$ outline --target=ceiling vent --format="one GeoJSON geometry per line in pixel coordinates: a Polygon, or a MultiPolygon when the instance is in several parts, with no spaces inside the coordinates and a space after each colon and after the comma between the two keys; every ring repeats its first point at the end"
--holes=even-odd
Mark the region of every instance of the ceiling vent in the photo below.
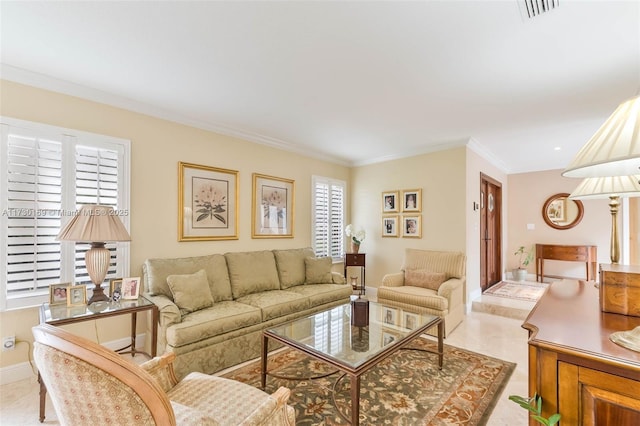
{"type": "Polygon", "coordinates": [[[521,0],[524,5],[528,18],[533,18],[551,10],[559,6],[559,0],[521,0]]]}

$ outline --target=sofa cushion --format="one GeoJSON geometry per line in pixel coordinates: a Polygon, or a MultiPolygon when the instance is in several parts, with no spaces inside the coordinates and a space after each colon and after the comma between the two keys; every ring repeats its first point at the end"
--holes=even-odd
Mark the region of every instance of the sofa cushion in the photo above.
{"type": "Polygon", "coordinates": [[[311,284],[332,283],[332,276],[331,272],[332,260],[330,257],[323,257],[317,258],[313,257],[305,258],[305,266],[306,284],[311,284]]]}
{"type": "Polygon", "coordinates": [[[391,301],[406,305],[416,306],[441,311],[446,314],[449,308],[448,299],[438,295],[434,290],[418,287],[409,286],[395,287],[386,287],[382,286],[378,288],[377,296],[380,303],[384,303],[384,301],[391,301]]]}
{"type": "Polygon", "coordinates": [[[446,279],[446,273],[442,272],[434,272],[422,269],[415,270],[405,270],[404,285],[407,286],[413,286],[426,288],[434,290],[438,290],[440,286],[446,279]]]}
{"type": "Polygon", "coordinates": [[[260,309],[244,304],[232,301],[215,302],[211,307],[196,311],[184,316],[180,323],[175,323],[167,327],[166,336],[167,343],[172,346],[178,347],[201,341],[222,334],[260,323],[262,321],[262,317],[260,309]]]}
{"type": "Polygon", "coordinates": [[[173,300],[173,296],[167,282],[168,275],[185,274],[191,274],[203,269],[205,270],[209,284],[211,294],[215,302],[226,300],[232,300],[232,292],[225,257],[219,254],[204,256],[180,258],[156,259],[147,259],[143,265],[145,282],[145,289],[153,295],[165,295],[173,300]]]}
{"type": "Polygon", "coordinates": [[[282,290],[275,290],[257,293],[253,293],[237,299],[237,302],[259,308],[262,312],[262,321],[267,321],[276,318],[281,317],[310,308],[309,298],[294,292],[282,290]]]}
{"type": "Polygon", "coordinates": [[[350,285],[330,284],[324,283],[326,284],[316,284],[294,287],[288,290],[302,295],[308,297],[311,306],[320,306],[320,305],[337,301],[342,300],[347,303],[352,293],[352,289],[350,285]]]}
{"type": "Polygon", "coordinates": [[[273,251],[276,261],[277,268],[279,276],[281,289],[285,289],[304,284],[306,279],[305,270],[305,259],[308,257],[314,257],[314,251],[310,248],[304,248],[300,249],[274,250],[273,251]]]}
{"type": "Polygon", "coordinates": [[[239,252],[227,253],[224,255],[227,261],[232,292],[234,300],[249,294],[272,290],[280,290],[280,284],[273,251],[255,251],[253,252],[239,252]]]}
{"type": "Polygon", "coordinates": [[[203,269],[193,274],[175,275],[167,276],[167,282],[171,290],[175,304],[181,309],[183,315],[195,311],[212,306],[213,300],[209,286],[205,270],[203,269]]]}
{"type": "Polygon", "coordinates": [[[423,269],[435,272],[443,272],[447,274],[447,279],[452,277],[461,278],[465,275],[465,266],[466,258],[464,254],[459,252],[435,251],[406,248],[402,269],[404,271],[414,269],[423,269]]]}

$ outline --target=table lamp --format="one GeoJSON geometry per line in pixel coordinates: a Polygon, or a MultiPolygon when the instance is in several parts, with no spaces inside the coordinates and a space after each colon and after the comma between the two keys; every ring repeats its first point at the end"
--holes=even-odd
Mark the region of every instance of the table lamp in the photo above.
{"type": "Polygon", "coordinates": [[[94,284],[93,294],[87,304],[99,301],[108,301],[109,297],[105,295],[101,286],[108,271],[111,257],[110,251],[105,248],[105,242],[131,241],[130,236],[123,224],[116,215],[112,207],[103,205],[84,205],[66,225],[57,236],[56,240],[90,243],[92,247],[85,253],[85,263],[88,274],[94,284]]]}
{"type": "Polygon", "coordinates": [[[595,177],[584,179],[574,191],[569,196],[570,199],[587,199],[610,198],[609,206],[612,218],[610,249],[610,257],[613,264],[619,263],[620,255],[619,242],[617,226],[617,214],[621,197],[635,197],[640,196],[640,175],[635,175],[631,176],[595,177]]]}

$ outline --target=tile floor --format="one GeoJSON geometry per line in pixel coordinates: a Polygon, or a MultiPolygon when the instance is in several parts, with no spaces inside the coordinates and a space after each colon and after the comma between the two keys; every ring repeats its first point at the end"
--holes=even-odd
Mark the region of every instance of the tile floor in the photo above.
{"type": "MultiPolygon", "coordinates": [[[[493,411],[492,415],[488,423],[493,426],[502,425],[527,425],[527,412],[508,400],[510,394],[527,395],[527,331],[521,328],[522,320],[485,313],[472,311],[465,318],[462,324],[455,329],[444,343],[517,363],[517,367],[493,411]]],[[[31,379],[0,386],[0,426],[31,426],[41,425],[38,420],[38,385],[35,374],[31,379]]],[[[47,401],[45,425],[58,425],[51,403],[47,401]]]]}

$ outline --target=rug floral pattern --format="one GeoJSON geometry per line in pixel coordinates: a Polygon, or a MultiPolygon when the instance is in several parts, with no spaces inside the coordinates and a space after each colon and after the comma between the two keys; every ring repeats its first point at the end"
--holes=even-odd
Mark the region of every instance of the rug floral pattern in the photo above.
{"type": "MultiPolygon", "coordinates": [[[[446,345],[443,370],[437,368],[437,355],[419,350],[400,350],[361,376],[360,425],[476,425],[485,424],[489,415],[514,369],[516,364],[446,345]]],[[[269,356],[268,371],[282,376],[299,378],[303,380],[291,380],[267,376],[267,392],[271,392],[284,385],[292,390],[289,402],[296,410],[296,425],[344,425],[349,423],[345,418],[350,418],[350,382],[347,376],[339,380],[341,373],[337,372],[328,376],[309,380],[301,378],[322,376],[333,371],[330,366],[294,350],[288,349],[269,356]]],[[[260,369],[259,360],[228,373],[224,376],[260,387],[260,369]]],[[[409,346],[416,349],[435,348],[436,342],[423,338],[416,338],[409,346]]]]}

